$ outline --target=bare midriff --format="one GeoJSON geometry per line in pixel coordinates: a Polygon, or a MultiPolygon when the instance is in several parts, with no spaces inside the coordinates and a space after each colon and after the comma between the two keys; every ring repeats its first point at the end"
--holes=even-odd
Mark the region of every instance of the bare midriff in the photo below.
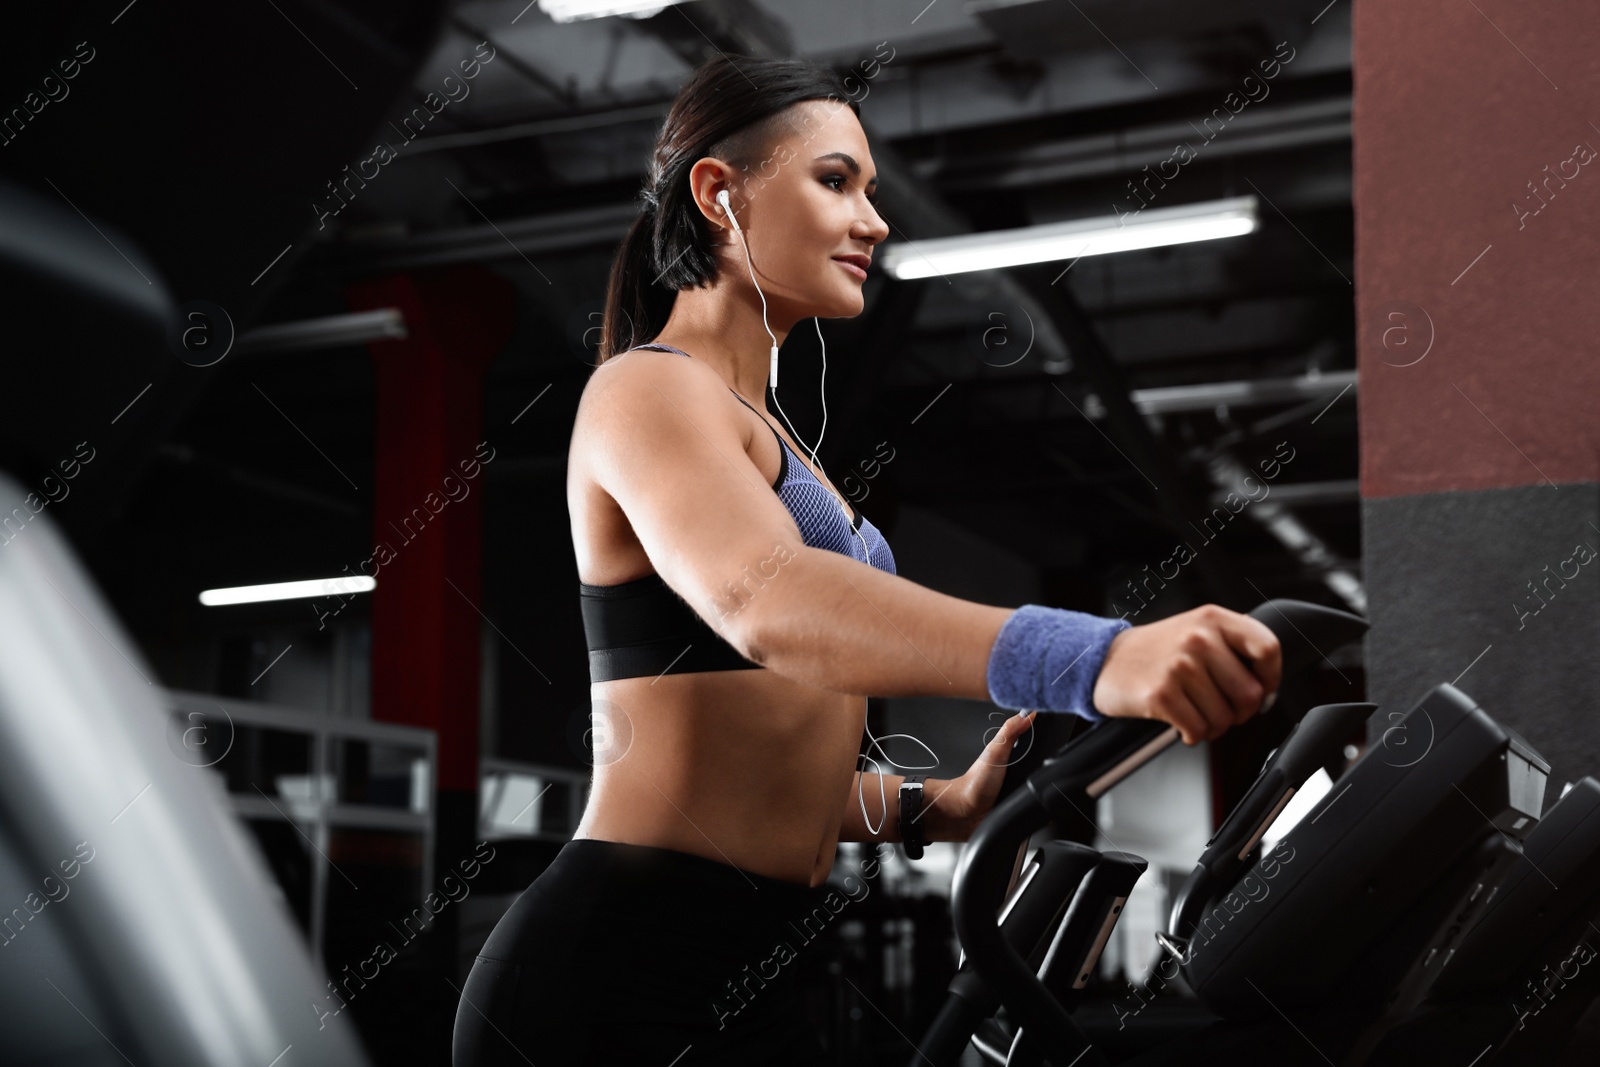
{"type": "Polygon", "coordinates": [[[575,836],[662,847],[704,856],[748,871],[811,886],[821,885],[831,869],[865,724],[866,698],[809,687],[767,670],[752,669],[618,679],[590,686],[597,719],[609,735],[598,750],[591,796],[575,836]]]}

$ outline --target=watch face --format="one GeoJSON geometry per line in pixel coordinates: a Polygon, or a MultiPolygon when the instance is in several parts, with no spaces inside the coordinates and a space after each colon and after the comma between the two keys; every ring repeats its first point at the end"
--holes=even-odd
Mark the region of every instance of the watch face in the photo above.
{"type": "Polygon", "coordinates": [[[917,775],[904,778],[899,791],[900,810],[902,822],[901,829],[902,847],[908,859],[918,859],[922,856],[923,826],[915,821],[922,809],[923,776],[917,775]]]}

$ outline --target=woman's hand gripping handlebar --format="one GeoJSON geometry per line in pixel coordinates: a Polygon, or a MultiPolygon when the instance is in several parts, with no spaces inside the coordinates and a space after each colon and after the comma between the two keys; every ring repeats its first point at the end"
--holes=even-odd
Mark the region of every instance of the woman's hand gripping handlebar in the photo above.
{"type": "Polygon", "coordinates": [[[1211,603],[1183,613],[1122,631],[1112,640],[1093,690],[1092,703],[1107,718],[1152,719],[1170,724],[1187,746],[1213,739],[1270,707],[1281,682],[1283,669],[1281,644],[1271,628],[1259,620],[1211,603]]]}

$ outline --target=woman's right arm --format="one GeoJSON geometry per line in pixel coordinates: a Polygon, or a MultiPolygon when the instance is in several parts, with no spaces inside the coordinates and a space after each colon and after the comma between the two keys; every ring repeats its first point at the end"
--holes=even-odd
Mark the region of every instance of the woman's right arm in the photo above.
{"type": "MultiPolygon", "coordinates": [[[[786,508],[746,452],[750,431],[720,377],[708,367],[670,354],[633,352],[628,365],[603,365],[590,380],[578,413],[579,426],[591,439],[595,481],[620,505],[658,575],[745,658],[808,684],[844,693],[890,697],[933,695],[989,700],[988,667],[998,634],[1016,609],[981,604],[940,593],[835,552],[807,547],[786,508]]],[[[1255,711],[1265,690],[1229,649],[1227,638],[1241,633],[1263,653],[1262,634],[1276,646],[1267,627],[1221,608],[1199,610],[1117,634],[1109,647],[1067,668],[1082,672],[1085,692],[1122,645],[1136,650],[1141,679],[1110,689],[1104,714],[1160,718],[1180,727],[1186,742],[1216,735],[1255,711]],[[1137,631],[1154,631],[1159,640],[1126,640],[1137,631]],[[1155,710],[1133,706],[1154,697],[1155,710]]]]}
{"type": "Polygon", "coordinates": [[[801,681],[841,692],[890,696],[934,694],[987,700],[985,673],[988,653],[1001,626],[1014,609],[983,605],[942,594],[837,553],[806,546],[791,515],[747,452],[750,428],[720,377],[708,367],[669,354],[635,351],[627,366],[605,364],[593,375],[580,404],[578,424],[589,439],[593,479],[618,503],[659,576],[744,657],[801,681]]]}

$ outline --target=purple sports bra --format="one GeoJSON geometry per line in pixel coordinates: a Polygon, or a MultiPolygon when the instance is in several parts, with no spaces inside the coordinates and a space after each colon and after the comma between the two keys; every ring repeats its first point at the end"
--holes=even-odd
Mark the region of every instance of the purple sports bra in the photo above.
{"type": "MultiPolygon", "coordinates": [[[[654,573],[617,585],[578,584],[593,682],[640,676],[732,669],[759,669],[759,665],[745,659],[654,573]]],[[[792,515],[806,545],[843,553],[891,574],[896,573],[893,553],[878,529],[858,511],[853,519],[847,517],[841,501],[822,484],[769,423],[780,448],[780,472],[772,487],[792,515]]],[[[669,351],[688,357],[688,353],[664,344],[652,343],[635,347],[669,351]]],[[[734,391],[741,404],[757,410],[734,391]]]]}

